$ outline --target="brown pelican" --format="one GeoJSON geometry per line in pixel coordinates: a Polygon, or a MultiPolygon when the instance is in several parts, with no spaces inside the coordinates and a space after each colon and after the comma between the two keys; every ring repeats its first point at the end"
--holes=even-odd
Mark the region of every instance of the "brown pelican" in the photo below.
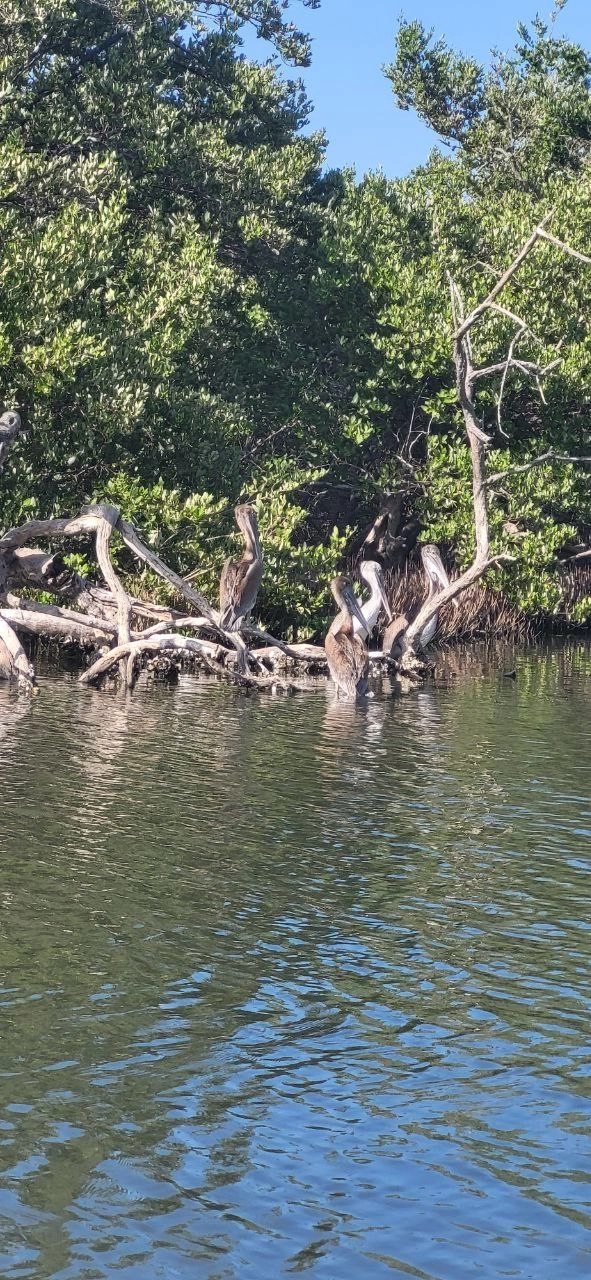
{"type": "Polygon", "coordinates": [[[262,578],[263,566],[263,557],[255,509],[246,503],[236,507],[234,513],[237,524],[243,535],[245,542],[244,552],[240,560],[228,559],[223,566],[220,583],[220,625],[223,629],[231,631],[238,630],[243,618],[250,613],[255,603],[262,578]]]}
{"type": "Polygon", "coordinates": [[[370,598],[361,605],[361,610],[364,620],[363,626],[356,616],[352,617],[355,634],[366,640],[373,630],[382,607],[383,607],[389,620],[392,616],[390,606],[387,598],[382,568],[378,561],[362,560],[359,566],[359,575],[371,590],[370,598]]]}
{"type": "MultiPolygon", "coordinates": [[[[420,607],[432,599],[434,595],[448,587],[450,582],[444,567],[437,547],[433,544],[427,544],[421,548],[421,556],[427,587],[427,593],[420,607]]],[[[402,636],[411,621],[404,615],[399,615],[386,628],[383,640],[383,652],[392,657],[399,657],[402,651],[402,636]]],[[[438,629],[439,611],[425,625],[418,639],[418,646],[424,650],[433,639],[438,629]]]]}
{"type": "MultiPolygon", "coordinates": [[[[428,580],[428,592],[424,602],[430,601],[434,595],[450,586],[450,582],[442,561],[437,547],[433,544],[427,544],[421,548],[421,557],[426,576],[428,580]]],[[[437,631],[439,622],[439,611],[426,624],[419,637],[418,644],[423,650],[432,641],[437,631]]]]}
{"type": "Polygon", "coordinates": [[[330,673],[339,693],[346,698],[353,698],[358,694],[364,694],[367,689],[367,680],[369,669],[369,658],[367,649],[360,635],[355,635],[353,617],[357,618],[364,630],[366,625],[364,616],[354,594],[351,581],[343,577],[336,577],[331,583],[331,591],[339,608],[339,612],[333,622],[325,639],[325,647],[330,673]]]}

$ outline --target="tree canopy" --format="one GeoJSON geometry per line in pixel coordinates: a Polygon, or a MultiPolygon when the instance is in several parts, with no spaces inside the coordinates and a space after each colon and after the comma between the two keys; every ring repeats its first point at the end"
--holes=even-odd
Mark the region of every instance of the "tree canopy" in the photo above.
{"type": "MultiPolygon", "coordinates": [[[[591,57],[540,22],[519,30],[517,47],[485,67],[432,38],[417,21],[402,22],[389,75],[398,105],[419,112],[443,147],[405,180],[324,170],[323,136],[307,132],[310,106],[285,64],[306,65],[311,47],[298,22],[319,0],[237,0],[233,4],[21,0],[4,5],[0,19],[0,358],[3,403],[20,408],[32,431],[15,445],[3,477],[3,523],[62,512],[90,499],[115,500],[185,572],[203,570],[202,589],[213,594],[236,499],[257,496],[268,564],[261,609],[271,625],[311,630],[326,616],[326,582],[345,554],[350,532],[370,519],[389,492],[405,488],[427,535],[463,564],[470,555],[470,489],[453,377],[448,271],[452,270],[469,304],[479,299],[541,217],[554,210],[552,231],[584,251],[590,242],[591,57]],[[245,58],[241,38],[247,24],[272,44],[276,57],[262,65],[245,58]]],[[[507,309],[528,319],[518,350],[542,364],[562,356],[540,394],[516,369],[505,380],[502,418],[495,418],[498,385],[482,389],[480,402],[498,472],[552,447],[570,454],[589,453],[591,273],[547,243],[536,251],[503,298],[507,309]]],[[[499,550],[520,545],[519,566],[502,574],[503,590],[530,612],[563,609],[559,560],[589,540],[591,508],[585,469],[546,466],[514,474],[491,497],[491,527],[499,550]]],[[[478,336],[483,361],[497,360],[514,332],[506,315],[491,316],[478,336]]]]}

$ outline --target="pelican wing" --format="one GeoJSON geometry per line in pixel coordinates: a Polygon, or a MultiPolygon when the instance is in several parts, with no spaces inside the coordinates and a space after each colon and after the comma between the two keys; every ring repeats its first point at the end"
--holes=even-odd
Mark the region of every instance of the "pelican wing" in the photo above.
{"type": "Polygon", "coordinates": [[[366,647],[358,637],[348,635],[343,629],[335,634],[329,632],[326,638],[325,645],[328,665],[332,678],[338,689],[348,697],[354,697],[356,693],[365,692],[369,670],[369,659],[366,647]]]}
{"type": "Polygon", "coordinates": [[[409,619],[404,615],[398,615],[388,626],[385,630],[383,638],[383,651],[385,655],[391,658],[395,658],[400,656],[402,638],[409,625],[409,619]]]}
{"type": "Polygon", "coordinates": [[[261,560],[229,560],[224,563],[220,583],[220,625],[227,630],[235,629],[241,618],[248,614],[254,606],[262,578],[263,565],[261,560]]]}

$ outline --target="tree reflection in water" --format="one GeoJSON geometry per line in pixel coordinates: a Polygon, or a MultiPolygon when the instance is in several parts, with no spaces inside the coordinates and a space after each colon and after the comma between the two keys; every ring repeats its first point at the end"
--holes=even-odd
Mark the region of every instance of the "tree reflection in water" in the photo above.
{"type": "Polygon", "coordinates": [[[567,647],[518,659],[518,680],[459,675],[407,698],[377,698],[363,706],[334,703],[319,694],[272,702],[183,677],[179,686],[121,699],[81,691],[67,678],[48,679],[35,706],[0,698],[5,768],[2,775],[3,949],[2,1097],[6,1276],[113,1276],[121,1267],[150,1280],[163,1268],[181,1275],[279,1274],[281,1267],[371,1277],[410,1267],[427,1276],[452,1276],[458,1251],[483,1249],[489,1276],[512,1264],[548,1277],[549,1240],[560,1242],[565,1277],[584,1264],[588,1167],[582,1144],[589,1111],[587,1060],[589,903],[589,649],[567,647]]]}

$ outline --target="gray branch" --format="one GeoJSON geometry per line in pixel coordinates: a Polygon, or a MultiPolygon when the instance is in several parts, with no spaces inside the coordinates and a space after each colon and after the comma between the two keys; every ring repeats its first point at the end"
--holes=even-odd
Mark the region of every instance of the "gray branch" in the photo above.
{"type": "Polygon", "coordinates": [[[517,464],[501,472],[494,473],[488,476],[484,482],[487,487],[512,475],[522,473],[551,461],[561,464],[585,465],[591,465],[591,456],[577,456],[561,454],[553,450],[549,450],[522,464],[517,464]]]}

